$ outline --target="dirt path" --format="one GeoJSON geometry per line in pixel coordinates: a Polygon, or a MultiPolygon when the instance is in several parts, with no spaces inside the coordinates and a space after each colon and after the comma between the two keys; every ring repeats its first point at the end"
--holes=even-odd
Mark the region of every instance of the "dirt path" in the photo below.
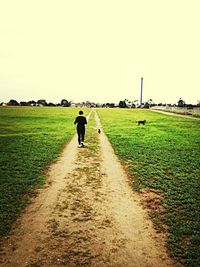
{"type": "Polygon", "coordinates": [[[151,111],[161,113],[167,115],[169,115],[179,117],[188,118],[196,120],[200,120],[200,118],[192,116],[193,115],[187,115],[181,114],[170,112],[158,110],[151,109],[151,111]]]}
{"type": "Polygon", "coordinates": [[[67,266],[71,267],[86,266],[109,266],[154,267],[175,266],[167,254],[161,237],[155,233],[145,210],[141,206],[138,196],[134,194],[129,185],[127,177],[103,131],[99,135],[96,130],[101,127],[99,119],[94,111],[91,116],[97,123],[92,126],[88,125],[87,134],[88,145],[84,148],[77,148],[76,135],[66,147],[58,161],[51,166],[46,187],[40,190],[37,196],[25,210],[14,226],[10,234],[5,240],[0,251],[0,267],[54,267],[67,266]]]}

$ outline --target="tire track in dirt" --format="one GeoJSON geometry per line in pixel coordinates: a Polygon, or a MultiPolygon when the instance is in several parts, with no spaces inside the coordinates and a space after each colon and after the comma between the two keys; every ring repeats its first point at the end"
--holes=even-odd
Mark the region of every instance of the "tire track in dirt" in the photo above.
{"type": "Polygon", "coordinates": [[[14,225],[10,235],[4,240],[0,253],[0,267],[50,267],[67,266],[71,267],[86,266],[139,266],[144,267],[163,266],[176,266],[167,255],[163,242],[155,232],[145,210],[141,207],[138,197],[134,194],[129,186],[127,177],[102,130],[100,136],[97,132],[97,128],[102,128],[97,114],[93,111],[91,121],[95,119],[97,125],[92,126],[88,125],[87,134],[88,145],[83,149],[77,147],[76,135],[66,147],[58,161],[51,166],[46,187],[40,190],[37,197],[26,208],[23,213],[14,225]]]}
{"type": "Polygon", "coordinates": [[[0,260],[0,266],[13,266],[11,267],[20,266],[28,266],[29,259],[32,254],[34,254],[34,251],[38,243],[42,242],[42,239],[45,237],[43,232],[45,228],[53,207],[57,199],[59,192],[63,187],[65,183],[64,177],[68,171],[71,167],[76,157],[77,152],[75,148],[76,146],[76,138],[74,137],[64,150],[61,156],[57,162],[50,167],[48,174],[48,180],[45,188],[38,190],[36,199],[32,199],[32,203],[27,206],[19,218],[14,224],[8,237],[5,238],[3,245],[1,249],[0,260]]]}
{"type": "MultiPolygon", "coordinates": [[[[121,258],[116,260],[116,264],[111,266],[152,266],[181,266],[178,264],[176,265],[169,257],[166,250],[163,237],[155,232],[153,225],[147,214],[147,212],[141,205],[141,200],[136,193],[134,194],[129,183],[128,177],[119,160],[115,154],[112,147],[104,133],[100,139],[101,153],[103,158],[102,167],[105,171],[106,175],[106,179],[104,179],[105,188],[107,189],[107,198],[110,206],[109,208],[112,212],[115,222],[118,226],[125,241],[124,250],[121,251],[121,258]]],[[[96,115],[97,127],[101,128],[100,118],[96,115]]]]}
{"type": "Polygon", "coordinates": [[[153,109],[150,109],[151,111],[167,115],[172,116],[186,118],[197,120],[200,120],[200,119],[199,117],[195,117],[191,115],[187,115],[181,114],[170,112],[153,109]]]}

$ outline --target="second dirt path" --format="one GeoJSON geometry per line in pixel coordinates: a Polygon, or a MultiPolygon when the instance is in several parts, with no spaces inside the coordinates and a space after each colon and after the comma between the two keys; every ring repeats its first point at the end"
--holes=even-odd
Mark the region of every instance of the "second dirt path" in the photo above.
{"type": "Polygon", "coordinates": [[[102,130],[99,118],[94,110],[91,115],[87,131],[87,137],[88,143],[85,148],[77,148],[77,142],[76,137],[68,144],[57,162],[50,167],[46,187],[40,190],[36,198],[26,208],[15,224],[10,234],[5,240],[2,247],[0,266],[13,267],[50,267],[67,266],[71,267],[86,266],[109,266],[154,267],[175,266],[167,254],[162,240],[155,232],[146,212],[141,206],[138,196],[134,194],[129,185],[127,176],[102,130]],[[96,132],[100,127],[101,133],[96,132]]]}

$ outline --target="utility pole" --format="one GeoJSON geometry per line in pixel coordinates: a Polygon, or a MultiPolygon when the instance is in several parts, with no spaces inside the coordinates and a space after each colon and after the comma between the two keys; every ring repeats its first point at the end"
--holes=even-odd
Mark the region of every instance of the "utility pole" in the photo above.
{"type": "Polygon", "coordinates": [[[141,79],[141,88],[140,101],[140,107],[142,104],[143,90],[143,76],[141,79]]]}

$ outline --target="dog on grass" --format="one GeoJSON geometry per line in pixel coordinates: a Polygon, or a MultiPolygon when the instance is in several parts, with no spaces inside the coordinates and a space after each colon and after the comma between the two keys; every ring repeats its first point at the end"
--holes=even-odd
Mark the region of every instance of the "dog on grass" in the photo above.
{"type": "Polygon", "coordinates": [[[143,125],[145,125],[146,121],[147,120],[139,120],[138,122],[137,120],[138,126],[143,125]]]}

